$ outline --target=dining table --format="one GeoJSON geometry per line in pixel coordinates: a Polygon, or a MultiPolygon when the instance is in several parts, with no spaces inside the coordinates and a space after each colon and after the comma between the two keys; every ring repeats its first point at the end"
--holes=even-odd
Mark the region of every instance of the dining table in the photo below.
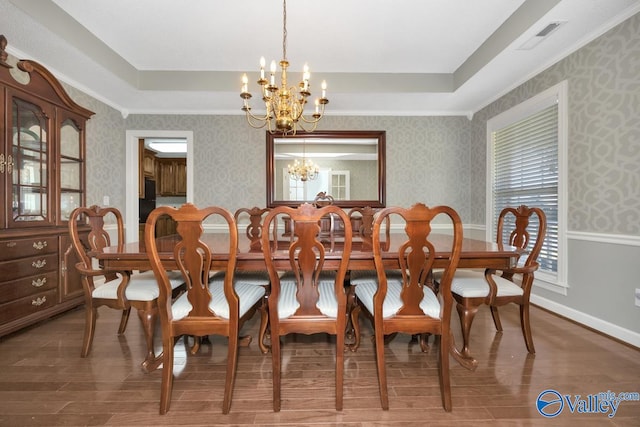
{"type": "MultiPolygon", "coordinates": [[[[501,246],[493,242],[464,237],[458,268],[473,269],[483,269],[488,268],[501,269],[514,267],[523,251],[512,246],[501,246]]],[[[144,240],[107,247],[91,255],[97,258],[105,270],[151,270],[151,265],[146,250],[144,240]]],[[[243,233],[239,233],[236,266],[236,271],[265,271],[266,267],[262,250],[257,244],[243,233]]],[[[349,259],[348,270],[375,270],[371,239],[358,235],[353,237],[351,253],[349,259]]],[[[228,258],[229,236],[226,232],[204,232],[201,239],[212,251],[212,270],[224,270],[228,258]]],[[[398,231],[390,231],[381,241],[383,263],[387,269],[399,269],[398,247],[406,240],[406,233],[398,231]]],[[[157,238],[156,242],[161,261],[167,270],[176,270],[176,265],[173,250],[180,238],[177,234],[157,238]]],[[[436,259],[433,268],[443,267],[450,253],[452,245],[452,236],[445,233],[432,233],[428,239],[433,243],[436,253],[436,259]]],[[[340,236],[331,236],[325,240],[325,269],[337,268],[342,256],[340,236]]],[[[276,267],[280,264],[284,266],[289,263],[288,247],[290,242],[290,236],[282,235],[270,243],[279,246],[274,253],[274,260],[276,267]]],[[[478,361],[470,355],[462,355],[456,346],[452,335],[451,344],[451,354],[458,363],[470,370],[475,370],[478,361]]]]}

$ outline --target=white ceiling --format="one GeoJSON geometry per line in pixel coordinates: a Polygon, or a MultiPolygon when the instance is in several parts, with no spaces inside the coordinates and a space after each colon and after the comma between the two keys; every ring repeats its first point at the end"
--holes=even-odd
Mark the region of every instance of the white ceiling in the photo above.
{"type": "MultiPolygon", "coordinates": [[[[287,55],[290,65],[290,84],[299,80],[304,62],[310,66],[312,98],[317,97],[321,79],[328,81],[328,115],[469,115],[639,11],[639,0],[291,0],[287,4],[287,55]],[[557,30],[531,50],[518,49],[551,22],[564,22],[557,30]]],[[[60,79],[100,99],[124,113],[209,114],[241,114],[240,77],[246,71],[250,76],[250,90],[256,99],[259,58],[280,60],[282,55],[282,0],[0,0],[0,33],[7,37],[11,55],[36,60],[51,69],[60,79]]],[[[261,111],[255,101],[254,110],[261,111]]]]}

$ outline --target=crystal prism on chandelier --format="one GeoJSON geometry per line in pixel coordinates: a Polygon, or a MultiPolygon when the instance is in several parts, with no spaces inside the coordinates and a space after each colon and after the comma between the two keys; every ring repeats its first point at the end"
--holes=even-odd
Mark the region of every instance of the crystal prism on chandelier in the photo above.
{"type": "Polygon", "coordinates": [[[252,113],[249,101],[252,96],[248,89],[248,78],[245,73],[242,77],[242,87],[240,97],[244,100],[242,109],[246,114],[249,125],[255,128],[261,128],[267,126],[269,133],[295,134],[298,129],[309,132],[314,131],[324,114],[325,106],[329,101],[326,97],[326,82],[322,82],[322,90],[321,97],[316,99],[314,113],[309,117],[303,116],[307,98],[311,95],[310,88],[310,75],[307,65],[305,64],[301,82],[296,86],[287,87],[287,69],[289,65],[286,54],[287,31],[286,26],[286,0],[283,0],[283,57],[279,63],[281,69],[280,86],[276,86],[276,61],[271,61],[269,81],[265,77],[265,61],[263,56],[260,61],[260,77],[258,82],[266,111],[265,116],[257,116],[252,113]]]}

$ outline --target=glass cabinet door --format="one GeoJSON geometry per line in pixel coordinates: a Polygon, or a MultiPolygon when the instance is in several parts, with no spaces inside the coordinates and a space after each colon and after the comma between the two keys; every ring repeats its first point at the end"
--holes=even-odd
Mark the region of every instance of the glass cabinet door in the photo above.
{"type": "Polygon", "coordinates": [[[60,198],[59,202],[60,210],[60,221],[67,221],[72,211],[77,207],[82,205],[83,201],[83,154],[81,148],[81,131],[72,120],[68,119],[61,124],[60,131],[60,198]]]}
{"type": "Polygon", "coordinates": [[[14,97],[12,103],[12,162],[8,166],[7,172],[11,181],[10,185],[12,197],[11,204],[11,213],[9,217],[9,225],[24,226],[48,225],[52,223],[48,197],[50,185],[48,166],[51,153],[48,131],[48,119],[46,114],[39,106],[14,97]]]}

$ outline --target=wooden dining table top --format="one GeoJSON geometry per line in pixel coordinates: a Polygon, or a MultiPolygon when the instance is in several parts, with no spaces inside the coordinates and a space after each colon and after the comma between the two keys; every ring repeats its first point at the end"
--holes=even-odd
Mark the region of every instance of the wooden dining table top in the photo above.
{"type": "MultiPolygon", "coordinates": [[[[518,258],[522,252],[514,247],[499,247],[497,243],[468,238],[464,238],[463,242],[459,268],[506,268],[515,266],[518,258]]],[[[106,247],[102,252],[91,254],[99,259],[106,269],[145,270],[151,269],[144,242],[132,242],[117,246],[106,247]]],[[[263,252],[247,237],[240,232],[238,240],[238,246],[236,270],[262,270],[266,269],[263,252]]],[[[373,253],[370,243],[362,237],[354,236],[349,263],[349,270],[369,270],[374,269],[373,253]]],[[[228,249],[229,245],[228,234],[212,232],[202,234],[202,241],[211,248],[213,257],[212,268],[221,267],[228,258],[228,249]]],[[[382,254],[384,262],[389,268],[397,268],[398,264],[397,248],[407,239],[403,232],[391,232],[386,238],[382,254]]],[[[159,255],[165,266],[169,269],[174,266],[173,249],[179,239],[178,235],[160,237],[157,240],[159,255]]],[[[446,258],[451,252],[452,236],[442,233],[432,233],[430,240],[434,245],[438,258],[446,258]]],[[[325,245],[326,249],[325,258],[328,269],[333,264],[337,265],[342,256],[340,237],[336,237],[332,243],[328,237],[325,245]]],[[[275,251],[276,265],[279,261],[288,263],[287,247],[290,240],[285,236],[278,239],[281,250],[275,251]]],[[[434,267],[438,267],[438,261],[434,267]]]]}

